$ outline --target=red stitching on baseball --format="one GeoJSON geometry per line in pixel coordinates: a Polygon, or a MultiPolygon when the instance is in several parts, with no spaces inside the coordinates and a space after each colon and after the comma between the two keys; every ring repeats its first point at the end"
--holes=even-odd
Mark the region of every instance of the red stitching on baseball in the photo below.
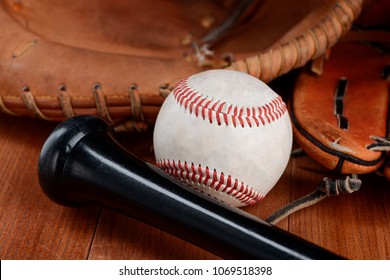
{"type": "Polygon", "coordinates": [[[249,127],[270,124],[283,116],[287,110],[287,107],[280,96],[261,106],[246,108],[242,108],[229,104],[225,111],[223,110],[227,104],[219,100],[209,99],[190,87],[187,78],[186,80],[181,81],[173,91],[173,95],[175,99],[180,105],[189,110],[190,114],[194,114],[197,118],[200,114],[203,119],[208,119],[210,123],[217,122],[218,126],[224,123],[226,125],[232,124],[235,128],[238,124],[242,127],[249,126],[249,127]]]}
{"type": "Polygon", "coordinates": [[[200,190],[190,183],[195,183],[202,184],[222,193],[229,195],[239,200],[246,205],[251,205],[256,203],[264,198],[264,195],[256,191],[251,187],[242,182],[240,183],[237,179],[233,179],[230,175],[227,176],[223,173],[215,170],[211,171],[208,167],[202,167],[199,163],[198,167],[192,163],[190,165],[186,162],[162,159],[163,160],[157,160],[157,165],[168,174],[175,177],[183,182],[188,184],[195,189],[200,190]]]}

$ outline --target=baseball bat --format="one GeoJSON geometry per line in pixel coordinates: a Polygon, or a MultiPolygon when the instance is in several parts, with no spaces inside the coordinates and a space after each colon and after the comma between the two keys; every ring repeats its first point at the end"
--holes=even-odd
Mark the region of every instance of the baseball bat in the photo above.
{"type": "Polygon", "coordinates": [[[103,119],[91,116],[77,116],[65,121],[55,128],[43,145],[38,164],[38,176],[43,192],[53,201],[64,206],[80,206],[90,204],[96,204],[113,209],[156,227],[226,259],[342,259],[342,257],[269,224],[246,212],[229,206],[190,190],[152,164],[146,162],[130,153],[115,140],[115,135],[103,119]]]}

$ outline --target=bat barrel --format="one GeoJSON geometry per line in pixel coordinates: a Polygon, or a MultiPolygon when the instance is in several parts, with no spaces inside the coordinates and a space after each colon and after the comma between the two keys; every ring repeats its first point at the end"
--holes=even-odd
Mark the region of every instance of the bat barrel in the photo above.
{"type": "Polygon", "coordinates": [[[102,119],[90,116],[78,116],[65,121],[56,128],[48,138],[42,149],[38,165],[38,175],[42,189],[48,197],[57,203],[66,206],[80,206],[88,204],[97,204],[114,209],[122,213],[154,226],[213,253],[223,258],[232,259],[342,259],[339,256],[269,224],[245,212],[210,199],[186,188],[179,182],[165,174],[161,170],[131,154],[118,144],[108,126],[102,119]]]}

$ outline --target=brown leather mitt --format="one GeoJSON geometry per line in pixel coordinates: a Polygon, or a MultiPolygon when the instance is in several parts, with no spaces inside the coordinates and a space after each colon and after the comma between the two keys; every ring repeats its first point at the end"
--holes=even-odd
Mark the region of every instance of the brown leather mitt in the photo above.
{"type": "Polygon", "coordinates": [[[126,122],[145,124],[153,123],[164,98],[176,83],[190,75],[211,68],[227,68],[246,72],[267,82],[321,55],[338,41],[340,37],[350,29],[352,23],[363,9],[363,0],[284,0],[278,1],[206,0],[186,1],[168,0],[116,1],[96,0],[73,1],[65,0],[0,0],[0,110],[13,115],[33,116],[58,121],[77,115],[86,114],[99,115],[114,124],[126,122]]]}
{"type": "Polygon", "coordinates": [[[389,78],[390,54],[387,49],[381,49],[379,44],[375,45],[357,43],[337,43],[326,58],[314,61],[312,65],[299,74],[294,91],[289,104],[289,109],[293,128],[294,138],[305,153],[325,167],[336,172],[333,178],[325,177],[319,184],[317,189],[309,194],[291,202],[274,213],[266,220],[270,223],[275,224],[298,210],[312,205],[330,196],[334,196],[343,193],[352,193],[360,189],[362,182],[357,175],[374,172],[383,173],[390,180],[390,165],[385,163],[386,155],[390,150],[389,129],[389,115],[390,97],[389,78]]]}
{"type": "Polygon", "coordinates": [[[307,71],[301,74],[298,78],[290,106],[290,113],[293,125],[295,139],[305,152],[324,166],[341,174],[361,174],[373,172],[379,169],[384,163],[386,149],[390,144],[386,138],[389,132],[389,106],[390,102],[388,73],[390,64],[390,54],[373,45],[358,43],[341,43],[332,48],[329,58],[325,61],[320,75],[307,71]]]}

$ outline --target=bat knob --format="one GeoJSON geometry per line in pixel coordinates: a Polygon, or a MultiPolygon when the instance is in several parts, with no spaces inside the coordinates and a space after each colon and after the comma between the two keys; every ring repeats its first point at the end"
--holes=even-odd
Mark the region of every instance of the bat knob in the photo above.
{"type": "Polygon", "coordinates": [[[106,122],[99,118],[85,115],[71,118],[58,125],[46,140],[41,151],[38,164],[38,176],[41,187],[43,191],[50,199],[59,204],[65,206],[80,206],[81,203],[72,198],[69,185],[64,184],[64,180],[69,176],[69,169],[66,168],[66,164],[69,158],[73,156],[74,149],[80,142],[85,137],[89,135],[102,134],[108,134],[110,129],[106,122]]]}

